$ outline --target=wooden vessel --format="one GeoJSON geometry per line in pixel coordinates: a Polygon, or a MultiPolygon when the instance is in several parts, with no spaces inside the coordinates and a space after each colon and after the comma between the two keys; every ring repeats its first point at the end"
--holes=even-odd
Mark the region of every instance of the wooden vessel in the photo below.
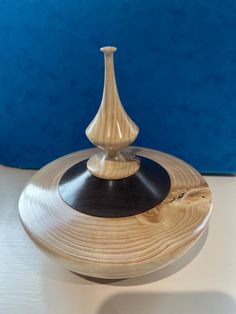
{"type": "Polygon", "coordinates": [[[99,147],[69,154],[50,163],[36,173],[25,188],[19,200],[19,213],[25,230],[36,245],[45,253],[70,270],[80,274],[101,278],[125,278],[139,276],[161,268],[175,260],[186,252],[200,237],[207,225],[211,214],[212,202],[211,192],[204,178],[188,164],[173,156],[151,149],[129,146],[137,137],[139,129],[127,114],[120,101],[115,80],[113,60],[114,47],[104,47],[105,65],[105,81],[102,101],[97,114],[86,130],[86,134],[90,141],[99,147]]]}

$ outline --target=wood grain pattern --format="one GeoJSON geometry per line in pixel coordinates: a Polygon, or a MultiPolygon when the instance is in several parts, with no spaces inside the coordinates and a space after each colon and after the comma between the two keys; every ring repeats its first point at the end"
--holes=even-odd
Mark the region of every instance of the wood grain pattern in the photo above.
{"type": "Polygon", "coordinates": [[[90,141],[97,146],[104,150],[100,152],[89,159],[87,166],[91,173],[99,178],[110,179],[117,179],[129,177],[138,171],[139,167],[139,160],[132,156],[122,153],[121,150],[125,148],[133,142],[137,136],[139,131],[137,126],[126,113],[121,103],[117,89],[114,71],[113,53],[117,49],[114,47],[105,47],[100,50],[104,52],[105,64],[105,75],[103,95],[100,107],[95,117],[86,130],[86,134],[90,141]]]}
{"type": "Polygon", "coordinates": [[[129,152],[149,158],[161,164],[169,173],[171,180],[171,191],[163,202],[154,208],[144,213],[132,216],[119,218],[104,218],[91,216],[78,212],[67,205],[61,198],[58,191],[58,184],[64,172],[79,161],[85,160],[97,152],[97,149],[91,149],[71,154],[54,161],[37,172],[26,187],[21,196],[19,203],[19,209],[21,220],[26,231],[31,238],[40,249],[70,270],[85,275],[102,278],[124,278],[137,276],[154,271],[172,262],[186,252],[200,236],[208,223],[211,212],[212,203],[211,192],[205,180],[199,173],[186,163],[172,156],[154,150],[132,147],[129,152]]]}

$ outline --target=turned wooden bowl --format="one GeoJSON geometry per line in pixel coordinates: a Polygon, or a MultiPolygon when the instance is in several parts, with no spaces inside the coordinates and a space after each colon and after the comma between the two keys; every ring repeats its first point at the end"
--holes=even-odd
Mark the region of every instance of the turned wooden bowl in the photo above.
{"type": "Polygon", "coordinates": [[[70,154],[52,162],[36,173],[25,188],[19,200],[19,212],[22,223],[29,236],[41,250],[73,272],[93,277],[118,279],[139,276],[161,268],[172,262],[186,252],[201,235],[208,223],[211,212],[212,203],[211,192],[204,178],[190,166],[176,157],[151,149],[136,147],[128,147],[137,137],[139,129],[127,114],[120,101],[115,80],[113,60],[114,47],[104,47],[105,67],[105,80],[102,101],[98,112],[86,130],[86,134],[90,141],[98,147],[70,154]]]}
{"type": "Polygon", "coordinates": [[[161,268],[174,261],[192,247],[207,226],[211,212],[212,202],[210,189],[202,176],[190,166],[176,157],[154,150],[136,147],[129,150],[139,156],[148,158],[164,167],[168,173],[171,181],[170,191],[165,199],[158,205],[140,214],[117,218],[98,217],[81,213],[65,203],[59,194],[59,183],[64,173],[74,165],[91,157],[98,149],[90,149],[74,153],[58,159],[43,168],[34,175],[21,196],[19,203],[19,210],[22,223],[29,236],[42,251],[72,271],[84,275],[101,278],[125,278],[139,276],[161,268]]]}

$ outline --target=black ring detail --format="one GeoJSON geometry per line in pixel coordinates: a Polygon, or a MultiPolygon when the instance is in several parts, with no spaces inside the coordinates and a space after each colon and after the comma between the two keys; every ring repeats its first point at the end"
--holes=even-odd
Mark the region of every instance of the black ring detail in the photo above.
{"type": "Polygon", "coordinates": [[[169,192],[171,183],[169,175],[165,169],[159,164],[147,158],[139,157],[141,161],[141,165],[139,171],[135,174],[125,179],[111,180],[100,179],[92,175],[87,169],[87,160],[81,162],[76,164],[67,170],[62,177],[59,183],[59,193],[64,202],[76,210],[85,214],[100,217],[107,217],[111,218],[120,217],[124,217],[138,214],[149,210],[163,201],[169,192]]]}

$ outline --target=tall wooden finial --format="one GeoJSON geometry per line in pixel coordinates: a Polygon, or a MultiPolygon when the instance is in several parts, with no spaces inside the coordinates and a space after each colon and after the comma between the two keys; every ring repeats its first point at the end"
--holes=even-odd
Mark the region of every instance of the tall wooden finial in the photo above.
{"type": "Polygon", "coordinates": [[[87,128],[86,131],[86,135],[91,142],[103,150],[103,151],[93,156],[88,160],[87,165],[88,169],[94,176],[105,179],[119,179],[131,176],[137,172],[140,166],[139,160],[133,157],[121,152],[125,148],[133,142],[138,135],[139,129],[127,114],[124,109],[121,103],[117,89],[114,71],[113,53],[116,51],[116,47],[105,47],[100,50],[104,52],[105,62],[105,77],[102,101],[99,109],[95,117],[87,128]]]}

